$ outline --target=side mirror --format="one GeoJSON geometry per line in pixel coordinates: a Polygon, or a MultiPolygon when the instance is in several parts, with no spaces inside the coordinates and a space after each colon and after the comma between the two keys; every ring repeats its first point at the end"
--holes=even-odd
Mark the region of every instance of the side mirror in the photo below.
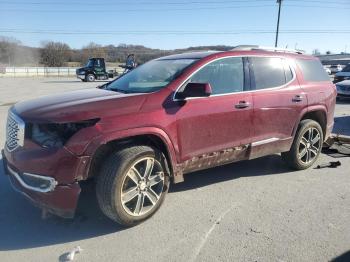
{"type": "Polygon", "coordinates": [[[212,89],[210,84],[208,83],[198,83],[190,82],[184,87],[183,91],[176,94],[176,98],[179,99],[183,99],[193,97],[209,97],[212,93],[212,89]]]}

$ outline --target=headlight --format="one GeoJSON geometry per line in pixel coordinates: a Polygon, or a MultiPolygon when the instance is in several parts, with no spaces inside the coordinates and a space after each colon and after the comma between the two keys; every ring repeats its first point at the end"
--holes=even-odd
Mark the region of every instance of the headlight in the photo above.
{"type": "Polygon", "coordinates": [[[92,119],[90,120],[86,120],[78,122],[68,123],[43,123],[45,124],[39,123],[33,123],[29,125],[29,132],[28,136],[35,142],[43,147],[47,148],[54,147],[62,147],[75,133],[84,128],[92,126],[96,124],[100,119],[92,119]]]}

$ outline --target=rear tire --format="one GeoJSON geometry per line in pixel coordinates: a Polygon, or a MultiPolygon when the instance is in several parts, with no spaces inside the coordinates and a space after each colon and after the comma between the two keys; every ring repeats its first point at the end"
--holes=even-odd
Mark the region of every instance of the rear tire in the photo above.
{"type": "Polygon", "coordinates": [[[166,168],[162,156],[161,152],[148,146],[132,146],[112,153],[103,165],[97,180],[96,190],[98,203],[102,211],[106,216],[120,224],[126,226],[133,226],[151,217],[159,208],[163,202],[169,187],[169,176],[165,173],[166,168]]]}
{"type": "Polygon", "coordinates": [[[292,168],[297,170],[301,170],[306,169],[312,166],[318,158],[321,151],[324,137],[322,129],[318,122],[309,119],[305,119],[300,122],[299,126],[297,131],[292,145],[290,151],[281,154],[283,160],[292,168]]]}

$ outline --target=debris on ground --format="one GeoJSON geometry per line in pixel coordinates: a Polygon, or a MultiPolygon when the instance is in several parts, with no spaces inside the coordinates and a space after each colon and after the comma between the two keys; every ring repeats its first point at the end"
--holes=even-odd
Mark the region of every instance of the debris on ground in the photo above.
{"type": "Polygon", "coordinates": [[[337,134],[331,134],[331,135],[324,144],[322,152],[332,157],[336,158],[349,157],[350,155],[350,136],[346,136],[337,134]]]}
{"type": "Polygon", "coordinates": [[[262,233],[262,232],[252,228],[250,228],[250,230],[251,232],[259,234],[262,233]]]}
{"type": "Polygon", "coordinates": [[[331,160],[331,162],[323,164],[317,165],[316,169],[327,168],[327,167],[332,168],[338,168],[336,167],[341,166],[341,162],[339,161],[332,162],[331,160]]]}
{"type": "Polygon", "coordinates": [[[75,254],[80,253],[81,253],[83,249],[79,246],[76,246],[73,250],[68,253],[67,254],[65,262],[66,261],[73,261],[75,256],[75,254]]]}

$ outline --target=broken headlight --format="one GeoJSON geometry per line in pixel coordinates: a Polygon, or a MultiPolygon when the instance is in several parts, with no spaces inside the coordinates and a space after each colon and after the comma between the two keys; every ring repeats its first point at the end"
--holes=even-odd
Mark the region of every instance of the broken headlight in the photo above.
{"type": "Polygon", "coordinates": [[[26,135],[32,140],[36,143],[43,147],[47,148],[54,147],[61,147],[76,133],[80,130],[94,125],[100,120],[98,119],[92,119],[90,120],[86,120],[77,122],[67,123],[33,123],[29,125],[29,131],[26,135]]]}

